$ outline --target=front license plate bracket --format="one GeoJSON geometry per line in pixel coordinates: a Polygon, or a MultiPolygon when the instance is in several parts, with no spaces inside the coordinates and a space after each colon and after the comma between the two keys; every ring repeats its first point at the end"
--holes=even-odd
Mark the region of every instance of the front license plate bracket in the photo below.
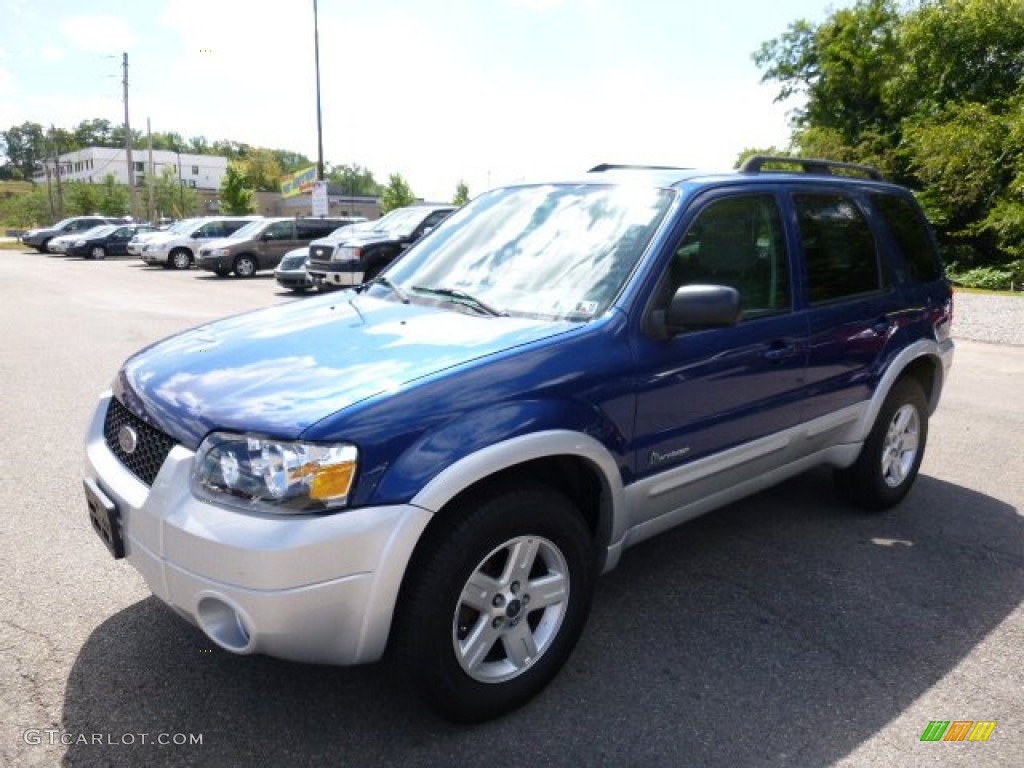
{"type": "Polygon", "coordinates": [[[125,557],[124,539],[121,532],[120,517],[116,506],[96,485],[92,480],[87,478],[83,482],[90,520],[92,527],[115,559],[121,559],[125,557]]]}

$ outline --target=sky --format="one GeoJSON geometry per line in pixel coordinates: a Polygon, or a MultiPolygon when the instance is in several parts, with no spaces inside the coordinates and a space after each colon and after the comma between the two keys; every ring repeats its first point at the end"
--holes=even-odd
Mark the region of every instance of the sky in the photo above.
{"type": "MultiPolygon", "coordinates": [[[[776,86],[762,83],[751,54],[800,18],[815,23],[852,2],[811,0],[317,0],[324,161],[337,165],[355,163],[370,169],[380,183],[399,172],[419,198],[450,201],[460,180],[475,194],[502,184],[576,174],[602,161],[728,169],[746,147],[786,146],[794,102],[775,104],[776,86]]],[[[123,122],[122,53],[128,53],[129,106],[132,129],[169,132],[301,152],[315,161],[317,154],[313,0],[0,0],[0,130],[28,121],[70,129],[86,118],[123,122]]]]}

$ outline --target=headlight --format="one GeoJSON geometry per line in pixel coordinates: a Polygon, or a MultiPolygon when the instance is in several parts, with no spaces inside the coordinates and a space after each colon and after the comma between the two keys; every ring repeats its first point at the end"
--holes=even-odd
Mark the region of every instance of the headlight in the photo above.
{"type": "Polygon", "coordinates": [[[84,240],[78,240],[74,242],[74,246],[77,247],[82,247],[86,245],[86,241],[84,240]]]}
{"type": "Polygon", "coordinates": [[[282,514],[315,513],[339,508],[347,505],[356,474],[358,451],[352,444],[316,444],[275,440],[225,433],[213,433],[202,442],[194,460],[192,476],[192,491],[197,498],[209,499],[250,510],[282,514]]]}
{"type": "Polygon", "coordinates": [[[214,257],[222,257],[230,255],[229,249],[225,248],[219,248],[208,251],[208,255],[214,257]]]}
{"type": "Polygon", "coordinates": [[[362,253],[362,249],[358,247],[346,246],[342,246],[335,251],[334,260],[357,260],[361,258],[362,253]]]}
{"type": "Polygon", "coordinates": [[[161,248],[160,247],[159,245],[151,244],[150,245],[146,245],[143,250],[149,252],[153,251],[157,251],[161,248]]]}

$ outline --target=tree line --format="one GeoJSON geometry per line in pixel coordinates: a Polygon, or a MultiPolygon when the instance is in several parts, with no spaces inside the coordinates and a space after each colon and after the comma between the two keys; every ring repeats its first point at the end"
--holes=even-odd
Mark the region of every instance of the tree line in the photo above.
{"type": "MultiPolygon", "coordinates": [[[[265,148],[231,140],[210,141],[202,136],[186,138],[175,132],[152,132],[151,137],[132,130],[133,145],[140,150],[147,148],[151,138],[154,149],[202,155],[225,156],[229,161],[228,171],[219,191],[220,207],[224,213],[250,213],[254,208],[253,191],[279,192],[282,176],[314,164],[307,156],[290,150],[265,148]]],[[[124,126],[105,119],[94,118],[82,121],[72,129],[49,127],[29,121],[0,132],[0,181],[31,181],[38,168],[56,156],[87,147],[122,148],[125,142],[124,126]]],[[[58,191],[50,187],[7,189],[0,192],[0,220],[21,226],[52,220],[58,216],[97,213],[116,216],[129,214],[129,195],[126,187],[108,176],[99,185],[66,181],[58,191]]],[[[391,174],[387,183],[379,183],[370,170],[358,164],[333,165],[326,162],[325,179],[348,196],[379,197],[383,212],[414,203],[417,198],[401,174],[391,174]]],[[[154,181],[154,208],[162,215],[179,218],[196,209],[199,197],[194,189],[181,186],[171,168],[164,168],[154,181]]],[[[469,189],[460,181],[453,199],[460,205],[469,199],[469,189]]]]}
{"type": "Polygon", "coordinates": [[[860,0],[854,6],[833,12],[817,26],[801,19],[790,24],[783,34],[764,43],[752,57],[763,73],[762,81],[777,84],[779,102],[795,97],[802,101],[794,111],[788,152],[807,157],[820,157],[874,165],[895,181],[914,190],[935,226],[952,273],[964,282],[986,287],[1006,287],[1007,281],[1024,282],[1024,0],[923,0],[910,4],[887,0],[860,0]]]}

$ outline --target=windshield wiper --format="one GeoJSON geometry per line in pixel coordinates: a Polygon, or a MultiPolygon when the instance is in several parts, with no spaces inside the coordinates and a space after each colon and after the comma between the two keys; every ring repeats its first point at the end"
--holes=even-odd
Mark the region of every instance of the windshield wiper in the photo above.
{"type": "Polygon", "coordinates": [[[413,286],[412,290],[419,292],[451,298],[462,302],[483,313],[492,316],[508,316],[507,312],[495,308],[476,297],[466,292],[456,288],[444,287],[435,287],[413,286]]]}
{"type": "Polygon", "coordinates": [[[378,275],[365,283],[360,287],[360,292],[371,285],[378,284],[390,289],[404,304],[410,304],[410,297],[397,285],[391,281],[385,275],[378,275]]]}

